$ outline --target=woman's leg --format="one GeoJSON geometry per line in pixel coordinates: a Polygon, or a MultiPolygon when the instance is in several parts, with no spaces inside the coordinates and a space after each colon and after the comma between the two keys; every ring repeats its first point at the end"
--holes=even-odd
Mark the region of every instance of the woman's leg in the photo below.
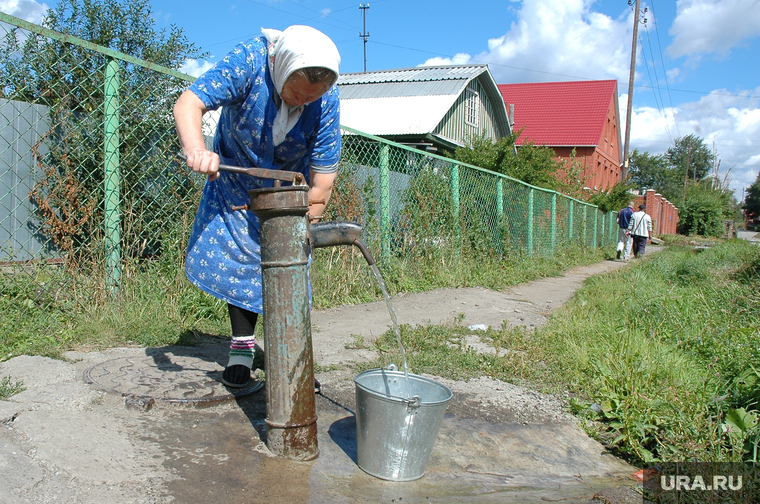
{"type": "Polygon", "coordinates": [[[229,304],[228,309],[232,330],[232,339],[228,363],[222,377],[222,382],[231,387],[243,387],[248,383],[254,355],[255,341],[254,332],[258,314],[229,304]]]}

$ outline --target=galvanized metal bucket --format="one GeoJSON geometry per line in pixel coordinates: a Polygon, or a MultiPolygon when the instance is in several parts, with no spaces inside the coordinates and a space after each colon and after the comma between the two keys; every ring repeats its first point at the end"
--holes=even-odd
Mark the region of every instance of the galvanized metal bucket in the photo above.
{"type": "Polygon", "coordinates": [[[433,380],[414,374],[408,374],[408,379],[392,364],[388,368],[369,370],[361,373],[354,378],[356,394],[357,465],[368,474],[382,479],[396,481],[409,481],[421,478],[424,474],[442,421],[448,404],[454,395],[449,388],[433,380]]]}

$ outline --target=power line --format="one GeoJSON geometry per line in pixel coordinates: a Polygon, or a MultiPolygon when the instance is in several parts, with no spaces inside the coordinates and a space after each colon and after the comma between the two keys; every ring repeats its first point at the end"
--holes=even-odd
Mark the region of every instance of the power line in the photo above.
{"type": "MultiPolygon", "coordinates": [[[[597,77],[592,77],[564,74],[509,65],[498,63],[488,62],[489,66],[505,68],[530,72],[550,75],[578,80],[601,80],[597,77]]],[[[417,52],[445,58],[452,58],[452,56],[447,54],[404,46],[382,42],[375,39],[368,42],[371,44],[376,44],[414,52],[417,52]]],[[[737,94],[725,93],[714,91],[687,90],[675,88],[669,88],[669,91],[680,92],[704,95],[729,96],[737,96],[737,94]]],[[[760,98],[760,95],[748,94],[741,95],[746,98],[760,98]]],[[[637,84],[637,87],[648,89],[656,89],[652,86],[648,86],[644,84],[637,84]]]]}
{"type": "MultiPolygon", "coordinates": [[[[318,14],[320,15],[309,17],[275,7],[271,6],[269,3],[261,2],[254,0],[246,0],[250,3],[258,6],[263,7],[292,16],[301,18],[301,22],[305,22],[312,21],[316,19],[322,19],[322,24],[344,30],[354,29],[351,25],[339,20],[336,21],[346,26],[338,26],[324,21],[325,16],[321,12],[298,5],[302,8],[318,14]]],[[[252,37],[259,34],[249,34],[243,36],[207,45],[204,49],[232,42],[238,42],[252,37]]],[[[330,12],[330,14],[334,14],[346,10],[354,8],[353,5],[351,7],[347,7],[330,12]]],[[[381,2],[386,0],[378,0],[375,3],[381,2]]],[[[285,28],[288,26],[281,26],[281,28],[285,28]]],[[[296,3],[291,1],[291,3],[296,3]]]]}
{"type": "MultiPolygon", "coordinates": [[[[653,94],[658,110],[664,121],[665,131],[671,143],[673,143],[673,139],[669,129],[667,116],[664,112],[664,103],[659,85],[659,78],[657,74],[656,63],[652,50],[651,40],[649,37],[647,20],[645,17],[643,24],[644,25],[648,44],[655,78],[653,83],[649,68],[649,64],[647,64],[645,52],[642,49],[642,56],[645,61],[645,68],[650,81],[656,90],[657,92],[653,94]],[[659,102],[658,99],[658,94],[659,96],[659,102]]],[[[646,13],[646,7],[644,11],[646,13]]]]}
{"type": "MultiPolygon", "coordinates": [[[[663,67],[663,71],[665,75],[665,83],[668,97],[671,108],[671,110],[675,110],[673,105],[668,82],[667,73],[664,66],[664,59],[662,53],[662,45],[660,41],[658,28],[656,23],[657,18],[656,14],[654,10],[654,0],[649,0],[652,13],[655,19],[655,25],[654,27],[657,38],[658,48],[660,55],[660,60],[663,67]]],[[[673,113],[673,120],[676,130],[678,138],[681,136],[679,130],[677,121],[675,117],[675,113],[673,113]]]]}

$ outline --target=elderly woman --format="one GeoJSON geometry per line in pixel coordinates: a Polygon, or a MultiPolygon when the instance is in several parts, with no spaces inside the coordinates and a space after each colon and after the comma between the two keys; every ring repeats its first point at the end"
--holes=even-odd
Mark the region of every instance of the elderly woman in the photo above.
{"type": "Polygon", "coordinates": [[[180,97],[174,107],[175,122],[182,149],[191,170],[208,175],[188,245],[186,261],[186,275],[191,282],[206,292],[227,302],[232,329],[230,356],[221,381],[231,387],[243,387],[249,382],[254,352],[254,330],[258,314],[262,312],[259,224],[257,217],[251,211],[232,211],[231,206],[248,204],[248,190],[272,185],[272,181],[217,170],[220,164],[301,172],[309,183],[309,215],[312,220],[321,217],[336,178],[341,146],[337,82],[341,57],[334,43],[323,33],[307,26],[292,26],[283,31],[264,29],[261,36],[239,44],[213,68],[197,79],[180,97]],[[203,113],[222,107],[211,152],[206,149],[201,127],[203,113]]]}

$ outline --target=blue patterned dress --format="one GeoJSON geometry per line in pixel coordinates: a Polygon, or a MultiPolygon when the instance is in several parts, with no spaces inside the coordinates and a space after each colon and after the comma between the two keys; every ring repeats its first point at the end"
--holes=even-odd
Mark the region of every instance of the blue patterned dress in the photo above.
{"type": "MultiPolygon", "coordinates": [[[[220,156],[222,164],[302,172],[308,182],[310,166],[317,171],[338,164],[341,145],[338,89],[334,86],[318,100],[305,106],[300,119],[281,144],[273,146],[272,125],[278,109],[272,97],[276,94],[267,63],[267,46],[265,37],[257,37],[240,44],[213,68],[201,76],[190,87],[210,111],[223,106],[212,148],[220,156]]],[[[262,291],[258,218],[250,211],[232,211],[231,206],[249,203],[248,190],[272,186],[273,181],[259,179],[243,174],[220,172],[219,178],[205,185],[188,245],[185,271],[189,280],[204,291],[233,305],[262,314],[262,291]]]]}

